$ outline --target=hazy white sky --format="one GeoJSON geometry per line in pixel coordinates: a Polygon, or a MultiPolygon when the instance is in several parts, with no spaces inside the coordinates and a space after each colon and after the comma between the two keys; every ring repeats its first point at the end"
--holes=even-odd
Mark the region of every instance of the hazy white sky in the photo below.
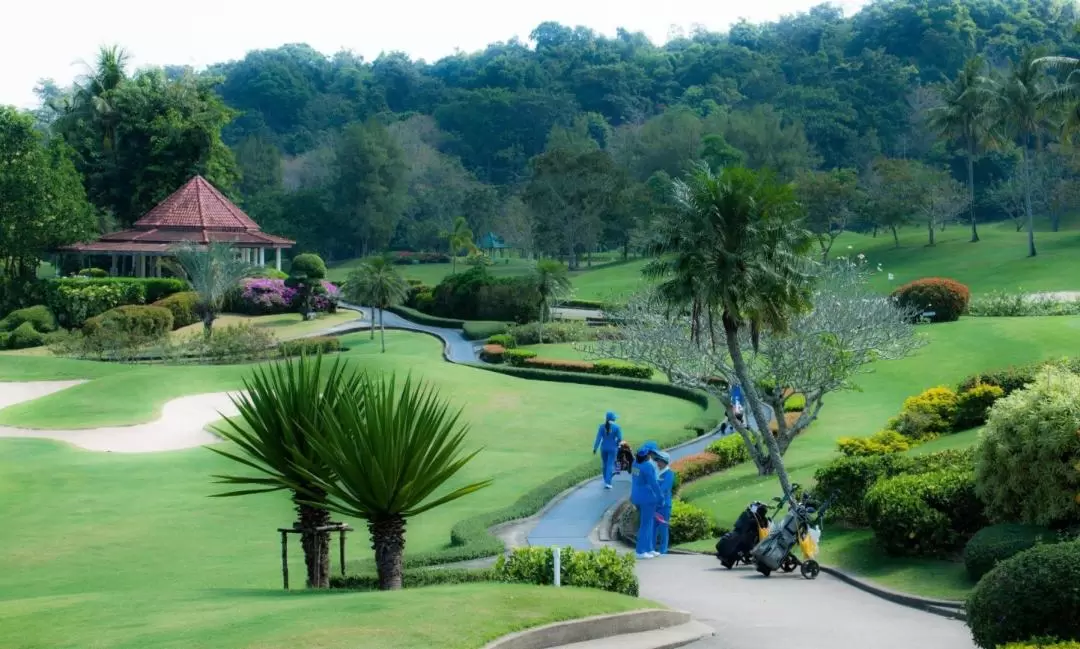
{"type": "MultiPolygon", "coordinates": [[[[517,36],[524,40],[539,23],[550,20],[572,25],[583,25],[612,36],[618,27],[645,32],[654,42],[663,43],[673,25],[688,30],[697,23],[713,30],[724,30],[741,17],[757,22],[808,9],[821,0],[528,0],[406,0],[371,2],[360,0],[187,0],[166,3],[143,0],[115,0],[105,4],[76,0],[54,0],[42,5],[32,2],[5,0],[0,43],[0,103],[29,107],[36,102],[32,90],[38,79],[51,76],[64,86],[83,70],[81,61],[92,59],[100,44],[119,44],[133,54],[135,65],[188,64],[196,67],[242,57],[248,51],[304,41],[325,54],[348,48],[370,60],[383,51],[400,50],[430,61],[458,50],[475,51],[487,44],[517,36]]],[[[835,0],[850,16],[865,0],[835,0]]]]}

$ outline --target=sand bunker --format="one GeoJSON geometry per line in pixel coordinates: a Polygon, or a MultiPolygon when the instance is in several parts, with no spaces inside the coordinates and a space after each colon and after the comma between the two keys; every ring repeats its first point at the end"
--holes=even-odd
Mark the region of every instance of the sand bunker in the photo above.
{"type": "MultiPolygon", "coordinates": [[[[230,400],[229,393],[210,393],[179,398],[166,403],[158,420],[138,425],[75,430],[49,430],[16,428],[0,426],[0,437],[40,438],[66,442],[87,450],[126,453],[145,453],[186,449],[219,442],[220,438],[205,430],[206,426],[224,416],[233,416],[238,413],[230,400]]],[[[22,402],[39,398],[81,383],[81,381],[56,382],[0,383],[0,409],[22,402]]]]}

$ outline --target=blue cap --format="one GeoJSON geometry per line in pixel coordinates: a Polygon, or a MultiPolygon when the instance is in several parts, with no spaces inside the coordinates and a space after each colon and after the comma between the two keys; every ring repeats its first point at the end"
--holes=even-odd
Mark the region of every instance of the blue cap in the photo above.
{"type": "Polygon", "coordinates": [[[666,464],[670,464],[671,461],[670,456],[667,452],[661,451],[656,451],[654,454],[657,458],[661,460],[666,464]]]}
{"type": "Polygon", "coordinates": [[[658,444],[654,441],[646,441],[641,448],[640,447],[637,453],[638,455],[642,455],[654,452],[659,450],[658,444]]]}
{"type": "Polygon", "coordinates": [[[618,418],[617,417],[615,413],[609,410],[606,414],[605,419],[608,421],[614,421],[618,418]]]}

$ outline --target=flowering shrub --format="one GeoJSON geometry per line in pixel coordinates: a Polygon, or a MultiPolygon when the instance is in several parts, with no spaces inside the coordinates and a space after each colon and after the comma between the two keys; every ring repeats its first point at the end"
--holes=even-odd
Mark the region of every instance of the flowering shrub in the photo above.
{"type": "Polygon", "coordinates": [[[845,457],[861,457],[902,452],[908,450],[913,445],[910,440],[894,430],[884,430],[866,438],[842,437],[838,439],[837,444],[838,449],[845,457]]]}
{"type": "Polygon", "coordinates": [[[916,309],[919,313],[930,312],[935,313],[930,318],[932,322],[947,322],[956,321],[967,310],[970,299],[970,290],[965,285],[950,279],[942,278],[924,278],[909,283],[897,289],[891,294],[900,307],[916,309]]]}
{"type": "MultiPolygon", "coordinates": [[[[239,293],[232,302],[230,310],[250,315],[265,315],[285,313],[295,311],[299,306],[297,302],[298,289],[287,286],[284,279],[253,278],[242,281],[239,293]]],[[[338,287],[327,281],[321,281],[324,291],[313,296],[313,306],[316,312],[335,312],[340,294],[338,287]]]]}

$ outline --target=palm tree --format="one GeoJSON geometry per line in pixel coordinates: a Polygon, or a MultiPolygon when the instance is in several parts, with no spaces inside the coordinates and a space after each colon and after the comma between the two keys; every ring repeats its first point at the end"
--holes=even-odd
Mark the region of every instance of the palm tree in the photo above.
{"type": "Polygon", "coordinates": [[[1027,222],[1029,257],[1037,256],[1034,234],[1034,219],[1031,200],[1032,186],[1031,170],[1032,146],[1040,136],[1045,125],[1049,104],[1045,89],[1046,78],[1040,69],[1039,58],[1033,50],[1026,50],[1017,61],[1013,62],[1007,75],[996,86],[990,111],[993,123],[1007,136],[1016,140],[1021,148],[1027,222]]]}
{"type": "Polygon", "coordinates": [[[1080,129],[1080,59],[1076,58],[1060,56],[1049,56],[1036,59],[1035,65],[1057,74],[1062,81],[1049,89],[1045,98],[1048,106],[1065,111],[1063,125],[1063,134],[1066,140],[1071,140],[1073,135],[1080,129]]]}
{"type": "Polygon", "coordinates": [[[101,123],[104,150],[109,151],[113,148],[116,124],[116,116],[113,108],[111,95],[127,78],[127,66],[130,60],[129,54],[122,47],[114,46],[102,46],[99,50],[96,62],[93,66],[87,65],[87,73],[74,84],[74,89],[72,110],[91,121],[97,121],[101,123]]]}
{"type": "MultiPolygon", "coordinates": [[[[238,450],[207,447],[212,451],[258,472],[262,476],[215,476],[221,484],[246,486],[250,488],[215,495],[222,497],[246,495],[287,489],[291,491],[298,515],[295,527],[301,530],[310,530],[330,524],[330,514],[322,503],[325,493],[309,476],[319,475],[328,480],[333,479],[328,466],[318,454],[310,439],[310,431],[323,429],[329,416],[336,411],[339,400],[345,399],[354,407],[363,408],[362,376],[347,374],[340,360],[331,367],[324,380],[321,357],[303,357],[255,369],[250,378],[244,380],[244,392],[231,398],[240,415],[214,428],[215,432],[235,445],[238,450]]],[[[308,588],[325,588],[329,586],[329,532],[301,532],[301,539],[306,563],[308,588]]]]}
{"type": "Polygon", "coordinates": [[[717,317],[733,369],[760,428],[769,459],[762,467],[763,472],[776,471],[785,493],[790,493],[790,482],[774,436],[768,433],[768,420],[756,387],[751,381],[739,338],[747,331],[755,348],[761,330],[785,332],[792,317],[809,306],[814,266],[809,256],[814,236],[798,222],[798,205],[791,185],[777,183],[769,173],[759,173],[743,168],[726,168],[716,176],[705,163],[696,167],[687,181],[674,181],[675,214],[660,228],[652,252],[661,255],[644,269],[647,277],[660,280],[656,295],[672,309],[689,310],[692,320],[692,335],[699,344],[717,346],[717,317]]]}
{"type": "MultiPolygon", "coordinates": [[[[378,308],[381,334],[382,352],[385,353],[385,331],[383,316],[384,309],[403,303],[409,295],[409,284],[398,272],[390,260],[385,257],[373,257],[363,263],[349,275],[345,288],[346,295],[350,300],[378,308]]],[[[374,320],[371,324],[371,337],[374,338],[375,325],[374,320]]]]}
{"type": "Polygon", "coordinates": [[[543,343],[543,324],[552,304],[560,297],[568,293],[571,288],[567,267],[557,260],[539,260],[535,270],[535,284],[539,295],[540,315],[539,343],[543,343]]]}
{"type": "Polygon", "coordinates": [[[225,297],[238,283],[252,272],[253,267],[241,259],[229,245],[222,243],[211,243],[204,247],[191,244],[180,246],[171,252],[175,259],[174,269],[185,276],[198,296],[196,309],[203,321],[205,336],[210,338],[214,321],[221,310],[225,297]]]}
{"type": "Polygon", "coordinates": [[[455,218],[452,230],[443,232],[440,236],[448,240],[449,250],[452,261],[452,273],[456,273],[456,261],[458,253],[464,248],[471,254],[479,251],[474,242],[475,236],[473,232],[469,227],[465,217],[460,216],[455,218]]]}
{"type": "Polygon", "coordinates": [[[459,423],[461,411],[452,412],[435,389],[408,379],[399,387],[394,377],[369,381],[363,384],[358,407],[346,399],[338,399],[333,415],[326,418],[322,428],[312,431],[311,439],[319,457],[331,468],[329,474],[317,470],[305,471],[309,480],[325,494],[326,507],[334,512],[366,521],[374,549],[380,588],[384,590],[400,589],[402,585],[402,564],[407,519],[413,517],[489,486],[491,479],[470,483],[438,496],[433,496],[480,451],[464,454],[461,450],[469,427],[459,423]]]}
{"type": "Polygon", "coordinates": [[[992,103],[990,87],[984,74],[985,62],[982,57],[976,56],[967,61],[955,80],[946,86],[941,94],[944,105],[931,109],[929,118],[931,127],[942,137],[958,141],[964,148],[966,154],[971,230],[971,242],[979,242],[976,220],[975,203],[974,161],[984,147],[990,143],[992,134],[988,117],[988,109],[992,103]]]}

